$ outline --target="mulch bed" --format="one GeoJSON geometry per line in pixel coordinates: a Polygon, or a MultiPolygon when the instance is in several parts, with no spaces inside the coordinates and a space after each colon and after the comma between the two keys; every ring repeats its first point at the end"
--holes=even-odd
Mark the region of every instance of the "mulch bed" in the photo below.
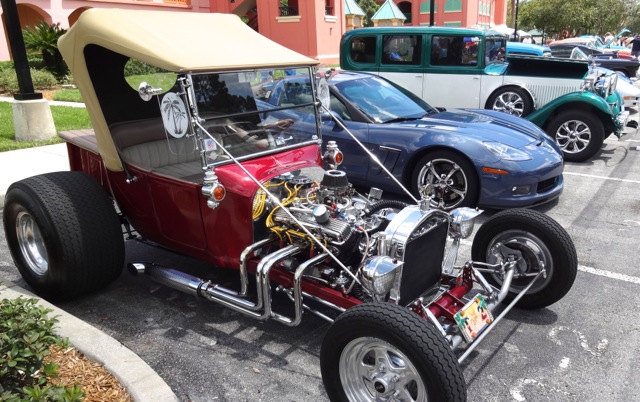
{"type": "Polygon", "coordinates": [[[84,401],[87,402],[133,402],[133,400],[126,390],[113,375],[100,364],[89,359],[76,349],[72,347],[64,349],[54,345],[50,349],[50,355],[44,360],[47,362],[52,362],[58,365],[57,373],[59,378],[53,379],[52,383],[69,387],[79,385],[86,395],[84,401]]]}

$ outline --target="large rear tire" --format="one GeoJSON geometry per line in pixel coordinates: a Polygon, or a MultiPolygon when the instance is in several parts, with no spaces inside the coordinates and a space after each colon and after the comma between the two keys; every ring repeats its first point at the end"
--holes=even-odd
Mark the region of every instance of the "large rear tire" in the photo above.
{"type": "Polygon", "coordinates": [[[429,323],[407,309],[390,303],[366,303],[349,309],[335,320],[327,332],[322,343],[320,358],[323,383],[332,402],[407,401],[428,401],[451,402],[466,401],[466,387],[462,371],[453,352],[442,335],[429,323]]]}
{"type": "Polygon", "coordinates": [[[57,172],[31,177],[12,184],[6,193],[3,218],[7,242],[15,263],[23,278],[36,293],[49,300],[56,301],[71,299],[104,287],[120,275],[124,262],[124,242],[120,222],[110,199],[97,182],[83,172],[57,172]]]}
{"type": "MultiPolygon", "coordinates": [[[[503,210],[490,218],[478,229],[472,244],[472,260],[497,264],[502,258],[495,248],[500,244],[522,255],[525,265],[522,274],[537,274],[543,267],[546,271],[546,277],[540,277],[523,297],[519,301],[517,306],[521,308],[542,308],[557,302],[570,290],[577,275],[577,256],[575,247],[569,235],[561,225],[548,216],[536,210],[522,209],[503,210]]],[[[511,300],[530,283],[533,277],[524,276],[520,278],[513,278],[506,300],[511,300]]],[[[487,275],[487,281],[499,287],[503,284],[503,276],[497,275],[487,275]]]]}

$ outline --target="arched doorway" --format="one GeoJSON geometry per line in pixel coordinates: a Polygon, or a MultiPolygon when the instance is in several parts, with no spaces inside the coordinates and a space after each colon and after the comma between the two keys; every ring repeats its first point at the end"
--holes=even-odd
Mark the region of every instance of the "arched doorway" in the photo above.
{"type": "MultiPolygon", "coordinates": [[[[17,4],[18,17],[22,29],[38,25],[40,21],[44,21],[50,25],[52,22],[51,16],[42,9],[38,7],[28,4],[17,4]]],[[[0,54],[0,60],[6,59],[7,57],[11,59],[13,58],[10,53],[10,46],[8,36],[6,29],[6,24],[4,21],[4,13],[2,13],[2,23],[5,42],[5,49],[7,49],[7,55],[0,54]]]]}
{"type": "Polygon", "coordinates": [[[91,8],[89,7],[82,7],[73,11],[68,17],[68,22],[70,28],[77,20],[82,13],[87,10],[91,8]]]}
{"type": "Polygon", "coordinates": [[[404,22],[405,25],[412,25],[412,3],[407,1],[404,1],[397,4],[397,5],[400,11],[405,15],[406,19],[404,22]]]}

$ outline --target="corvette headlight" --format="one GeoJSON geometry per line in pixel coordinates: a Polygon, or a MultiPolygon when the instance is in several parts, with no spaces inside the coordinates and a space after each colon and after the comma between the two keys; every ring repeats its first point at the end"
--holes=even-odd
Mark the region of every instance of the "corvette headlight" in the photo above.
{"type": "Polygon", "coordinates": [[[488,141],[482,143],[488,151],[489,151],[493,154],[500,158],[500,159],[512,161],[525,161],[533,159],[529,154],[523,151],[505,144],[493,141],[488,141]]]}

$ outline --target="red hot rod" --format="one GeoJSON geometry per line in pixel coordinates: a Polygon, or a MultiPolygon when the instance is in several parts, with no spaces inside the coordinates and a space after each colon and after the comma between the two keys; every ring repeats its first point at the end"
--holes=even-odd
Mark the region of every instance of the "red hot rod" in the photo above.
{"type": "Polygon", "coordinates": [[[323,384],[331,401],[465,401],[466,387],[460,364],[511,307],[540,308],[560,300],[571,288],[577,272],[577,257],[571,238],[559,224],[542,213],[530,210],[505,210],[494,215],[478,229],[473,240],[471,260],[458,262],[460,240],[472,236],[477,209],[461,208],[447,212],[430,196],[433,189],[424,189],[415,204],[383,199],[377,188],[364,195],[357,191],[338,168],[343,156],[335,143],[328,143],[322,155],[320,129],[323,119],[334,118],[320,96],[327,88],[314,84],[311,97],[304,91],[276,107],[263,102],[266,83],[292,73],[313,76],[316,62],[265,39],[232,15],[92,9],[85,11],[58,44],[86,103],[95,130],[66,133],[71,170],[35,176],[12,184],[6,195],[3,218],[7,241],[15,262],[26,282],[39,294],[53,300],[70,299],[103,288],[120,275],[124,264],[124,240],[135,239],[205,261],[213,268],[238,271],[238,287],[233,288],[188,274],[184,269],[145,262],[130,263],[128,268],[170,287],[215,302],[259,320],[275,320],[289,326],[298,325],[305,314],[315,314],[332,323],[323,340],[320,359],[323,384]],[[280,292],[290,299],[291,308],[278,312],[272,303],[272,292],[280,292]],[[145,82],[126,74],[130,70],[145,74],[145,82]]]}

